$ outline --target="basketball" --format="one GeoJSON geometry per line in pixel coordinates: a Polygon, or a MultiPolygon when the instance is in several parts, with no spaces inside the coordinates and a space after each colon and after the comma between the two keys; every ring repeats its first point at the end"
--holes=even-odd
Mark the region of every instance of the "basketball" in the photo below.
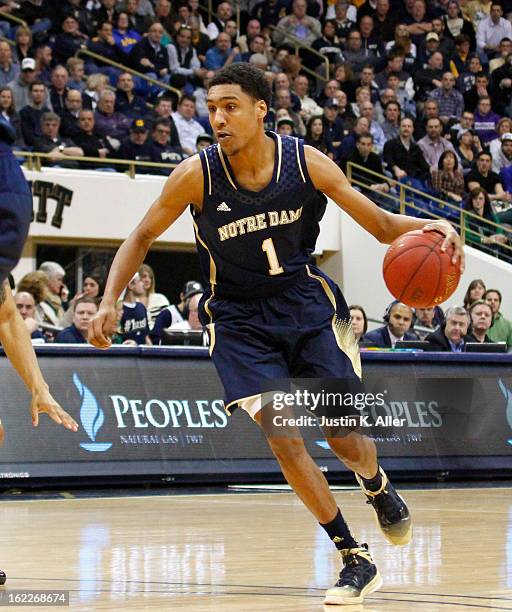
{"type": "Polygon", "coordinates": [[[439,305],[448,299],[457,288],[460,278],[459,262],[453,264],[451,260],[453,255],[453,247],[449,247],[445,252],[441,251],[441,246],[445,238],[443,234],[434,231],[424,232],[420,230],[414,230],[400,236],[390,245],[383,262],[383,274],[386,285],[391,294],[399,301],[415,308],[425,308],[439,305]]]}

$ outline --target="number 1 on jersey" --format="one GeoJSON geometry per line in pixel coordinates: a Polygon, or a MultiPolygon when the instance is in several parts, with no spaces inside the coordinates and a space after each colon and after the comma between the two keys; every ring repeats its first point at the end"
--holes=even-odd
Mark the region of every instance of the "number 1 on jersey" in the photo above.
{"type": "Polygon", "coordinates": [[[272,238],[268,238],[263,241],[262,246],[262,250],[266,253],[268,260],[270,268],[269,269],[269,274],[273,276],[283,273],[284,269],[279,265],[279,261],[276,253],[272,238]]]}

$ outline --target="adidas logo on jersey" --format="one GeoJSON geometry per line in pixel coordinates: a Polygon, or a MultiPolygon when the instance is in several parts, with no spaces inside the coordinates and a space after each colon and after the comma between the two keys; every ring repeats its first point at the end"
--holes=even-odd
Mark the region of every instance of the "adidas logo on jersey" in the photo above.
{"type": "Polygon", "coordinates": [[[231,209],[225,202],[223,202],[217,207],[217,211],[224,211],[228,212],[232,210],[231,209]]]}

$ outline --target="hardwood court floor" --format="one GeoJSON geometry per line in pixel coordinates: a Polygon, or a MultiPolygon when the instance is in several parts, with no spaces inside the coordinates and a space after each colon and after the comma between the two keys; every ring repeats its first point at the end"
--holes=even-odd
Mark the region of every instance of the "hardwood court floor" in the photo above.
{"type": "Polygon", "coordinates": [[[416,523],[413,542],[405,548],[395,548],[385,542],[373,520],[371,508],[366,505],[358,489],[335,492],[337,498],[360,541],[368,541],[384,579],[382,590],[369,596],[364,607],[322,606],[323,592],[337,577],[340,562],[330,542],[291,493],[188,495],[0,502],[0,567],[7,572],[10,589],[70,589],[72,610],[185,610],[192,612],[263,612],[337,610],[376,612],[435,612],[512,610],[512,488],[412,490],[405,493],[416,523]]]}

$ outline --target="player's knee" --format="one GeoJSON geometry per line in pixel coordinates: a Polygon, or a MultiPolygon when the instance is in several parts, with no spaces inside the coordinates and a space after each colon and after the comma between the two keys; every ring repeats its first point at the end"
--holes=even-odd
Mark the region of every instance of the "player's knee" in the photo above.
{"type": "Polygon", "coordinates": [[[289,464],[292,462],[300,462],[307,453],[303,439],[300,438],[276,437],[267,439],[274,455],[278,461],[289,464]]]}

